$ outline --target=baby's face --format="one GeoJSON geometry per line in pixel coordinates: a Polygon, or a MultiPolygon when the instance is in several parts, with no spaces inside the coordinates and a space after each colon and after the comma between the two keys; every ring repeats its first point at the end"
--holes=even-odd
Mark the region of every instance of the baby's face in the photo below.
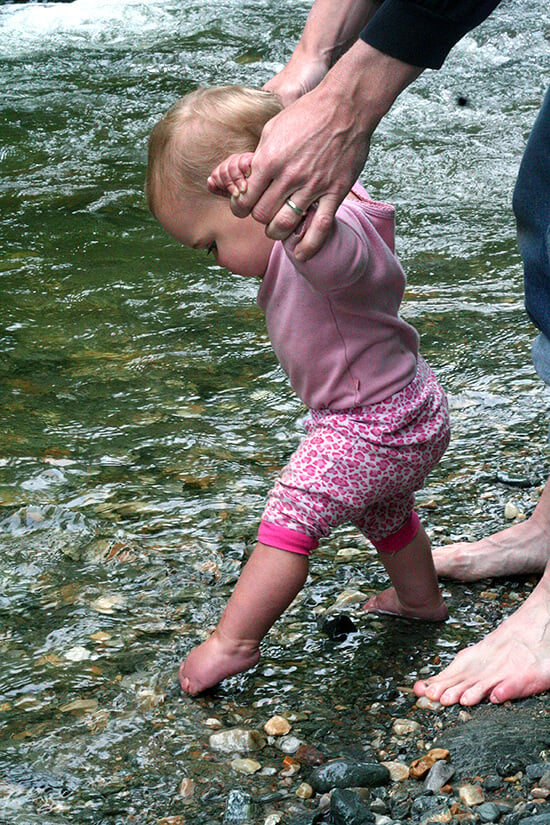
{"type": "Polygon", "coordinates": [[[264,227],[250,216],[243,219],[235,217],[226,198],[210,195],[196,198],[188,196],[183,199],[166,199],[156,210],[157,219],[170,235],[184,246],[197,249],[203,249],[213,254],[218,264],[233,273],[248,277],[264,277],[274,241],[265,236],[264,227]]]}

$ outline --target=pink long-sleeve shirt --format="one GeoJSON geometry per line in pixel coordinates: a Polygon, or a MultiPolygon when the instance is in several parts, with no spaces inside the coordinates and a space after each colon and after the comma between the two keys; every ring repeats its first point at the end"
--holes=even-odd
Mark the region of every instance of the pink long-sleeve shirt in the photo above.
{"type": "Polygon", "coordinates": [[[339,410],[372,404],[384,400],[409,384],[415,375],[419,338],[415,329],[399,317],[399,309],[406,283],[404,271],[394,251],[394,209],[391,205],[371,200],[363,188],[357,183],[352,191],[362,200],[345,200],[337,212],[332,234],[319,252],[307,262],[298,262],[292,253],[298,239],[296,235],[284,242],[275,242],[257,297],[258,303],[265,313],[268,333],[276,355],[298,397],[310,408],[339,410]]]}

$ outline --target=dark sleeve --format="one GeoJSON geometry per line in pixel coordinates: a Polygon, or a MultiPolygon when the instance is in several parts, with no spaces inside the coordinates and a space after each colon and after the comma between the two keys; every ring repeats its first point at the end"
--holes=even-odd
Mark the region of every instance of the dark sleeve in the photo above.
{"type": "Polygon", "coordinates": [[[426,68],[439,69],[443,64],[451,48],[469,31],[488,17],[501,0],[385,0],[360,34],[361,39],[378,50],[411,65],[426,68]]]}

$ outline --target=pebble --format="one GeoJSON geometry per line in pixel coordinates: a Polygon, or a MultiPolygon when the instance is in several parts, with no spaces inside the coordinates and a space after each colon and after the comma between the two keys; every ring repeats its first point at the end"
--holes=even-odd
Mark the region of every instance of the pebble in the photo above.
{"type": "Polygon", "coordinates": [[[437,793],[445,786],[454,774],[454,767],[444,760],[437,760],[433,765],[427,775],[424,784],[425,789],[437,793]]]}
{"type": "Polygon", "coordinates": [[[466,784],[458,788],[458,792],[461,802],[469,807],[479,805],[484,802],[484,793],[480,785],[466,784]]]}
{"type": "Polygon", "coordinates": [[[396,782],[403,782],[409,778],[409,767],[404,763],[396,761],[381,762],[381,764],[388,769],[391,781],[396,782]]]}
{"type": "Polygon", "coordinates": [[[439,701],[432,700],[425,696],[423,696],[418,698],[416,702],[416,706],[420,709],[426,710],[430,710],[434,712],[438,712],[442,710],[443,707],[439,701]]]}
{"type": "Polygon", "coordinates": [[[88,649],[82,646],[75,646],[64,653],[65,658],[70,661],[77,662],[84,661],[91,658],[92,654],[88,649]]]}
{"type": "Polygon", "coordinates": [[[295,758],[302,764],[310,766],[317,766],[322,764],[327,761],[326,755],[316,748],[303,742],[295,753],[295,758]]]}
{"type": "Polygon", "coordinates": [[[231,766],[236,772],[247,775],[251,775],[258,772],[262,767],[260,763],[250,758],[237,758],[231,761],[231,766]]]}
{"type": "Polygon", "coordinates": [[[353,760],[334,760],[328,762],[312,771],[310,777],[310,783],[315,791],[321,793],[327,792],[334,788],[371,787],[388,784],[390,780],[389,770],[384,766],[378,763],[361,763],[353,760]]]}
{"type": "Polygon", "coordinates": [[[428,773],[433,766],[436,760],[427,754],[426,755],[417,759],[413,760],[409,767],[410,775],[412,778],[421,779],[428,773]]]}
{"type": "Polygon", "coordinates": [[[520,515],[520,511],[516,505],[513,501],[510,500],[506,502],[504,509],[504,518],[508,520],[512,520],[516,518],[520,515]]]}
{"type": "Polygon", "coordinates": [[[295,754],[298,750],[302,744],[301,740],[293,736],[288,736],[281,740],[279,746],[282,751],[287,754],[295,754]]]}
{"type": "Polygon", "coordinates": [[[250,795],[240,790],[231,790],[228,795],[227,803],[223,820],[223,825],[244,825],[244,823],[253,821],[254,815],[254,806],[250,795]]]}
{"type": "Polygon", "coordinates": [[[368,806],[363,802],[357,794],[349,790],[337,788],[333,792],[331,798],[331,817],[334,825],[367,825],[376,821],[371,813],[368,806]]]}
{"type": "Polygon", "coordinates": [[[396,719],[393,725],[393,731],[396,736],[407,736],[417,732],[421,729],[421,725],[417,722],[413,720],[405,719],[396,719]]]}
{"type": "Polygon", "coordinates": [[[312,786],[306,782],[302,782],[299,786],[296,791],[296,797],[303,799],[308,799],[312,797],[314,792],[312,786]]]}
{"type": "Polygon", "coordinates": [[[59,707],[59,710],[64,713],[71,712],[76,712],[80,711],[85,712],[90,712],[96,710],[98,707],[98,701],[94,699],[86,700],[78,699],[63,705],[59,707]]]}
{"type": "Polygon", "coordinates": [[[264,747],[265,743],[265,739],[258,731],[239,728],[228,729],[211,734],[209,738],[209,745],[212,750],[228,753],[239,752],[246,752],[258,750],[264,747]]]}
{"type": "Polygon", "coordinates": [[[195,783],[191,778],[185,777],[181,782],[178,790],[179,796],[185,799],[189,799],[193,797],[195,790],[195,783]]]}
{"type": "Polygon", "coordinates": [[[498,805],[492,802],[482,802],[476,809],[476,814],[479,818],[481,822],[486,823],[497,822],[501,815],[501,811],[498,805]]]}
{"type": "Polygon", "coordinates": [[[281,716],[274,716],[266,722],[264,726],[264,731],[271,736],[282,736],[287,734],[291,731],[292,726],[288,720],[281,716]]]}

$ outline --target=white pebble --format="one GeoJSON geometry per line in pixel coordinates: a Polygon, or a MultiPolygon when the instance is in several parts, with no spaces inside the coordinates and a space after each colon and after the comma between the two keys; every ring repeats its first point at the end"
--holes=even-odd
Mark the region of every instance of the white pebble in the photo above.
{"type": "Polygon", "coordinates": [[[421,728],[420,724],[413,720],[405,719],[396,719],[393,725],[393,732],[398,736],[407,736],[419,731],[421,728]]]}
{"type": "Polygon", "coordinates": [[[64,655],[67,660],[75,662],[83,661],[89,659],[92,655],[90,651],[84,647],[80,646],[76,646],[66,651],[64,655]]]}

